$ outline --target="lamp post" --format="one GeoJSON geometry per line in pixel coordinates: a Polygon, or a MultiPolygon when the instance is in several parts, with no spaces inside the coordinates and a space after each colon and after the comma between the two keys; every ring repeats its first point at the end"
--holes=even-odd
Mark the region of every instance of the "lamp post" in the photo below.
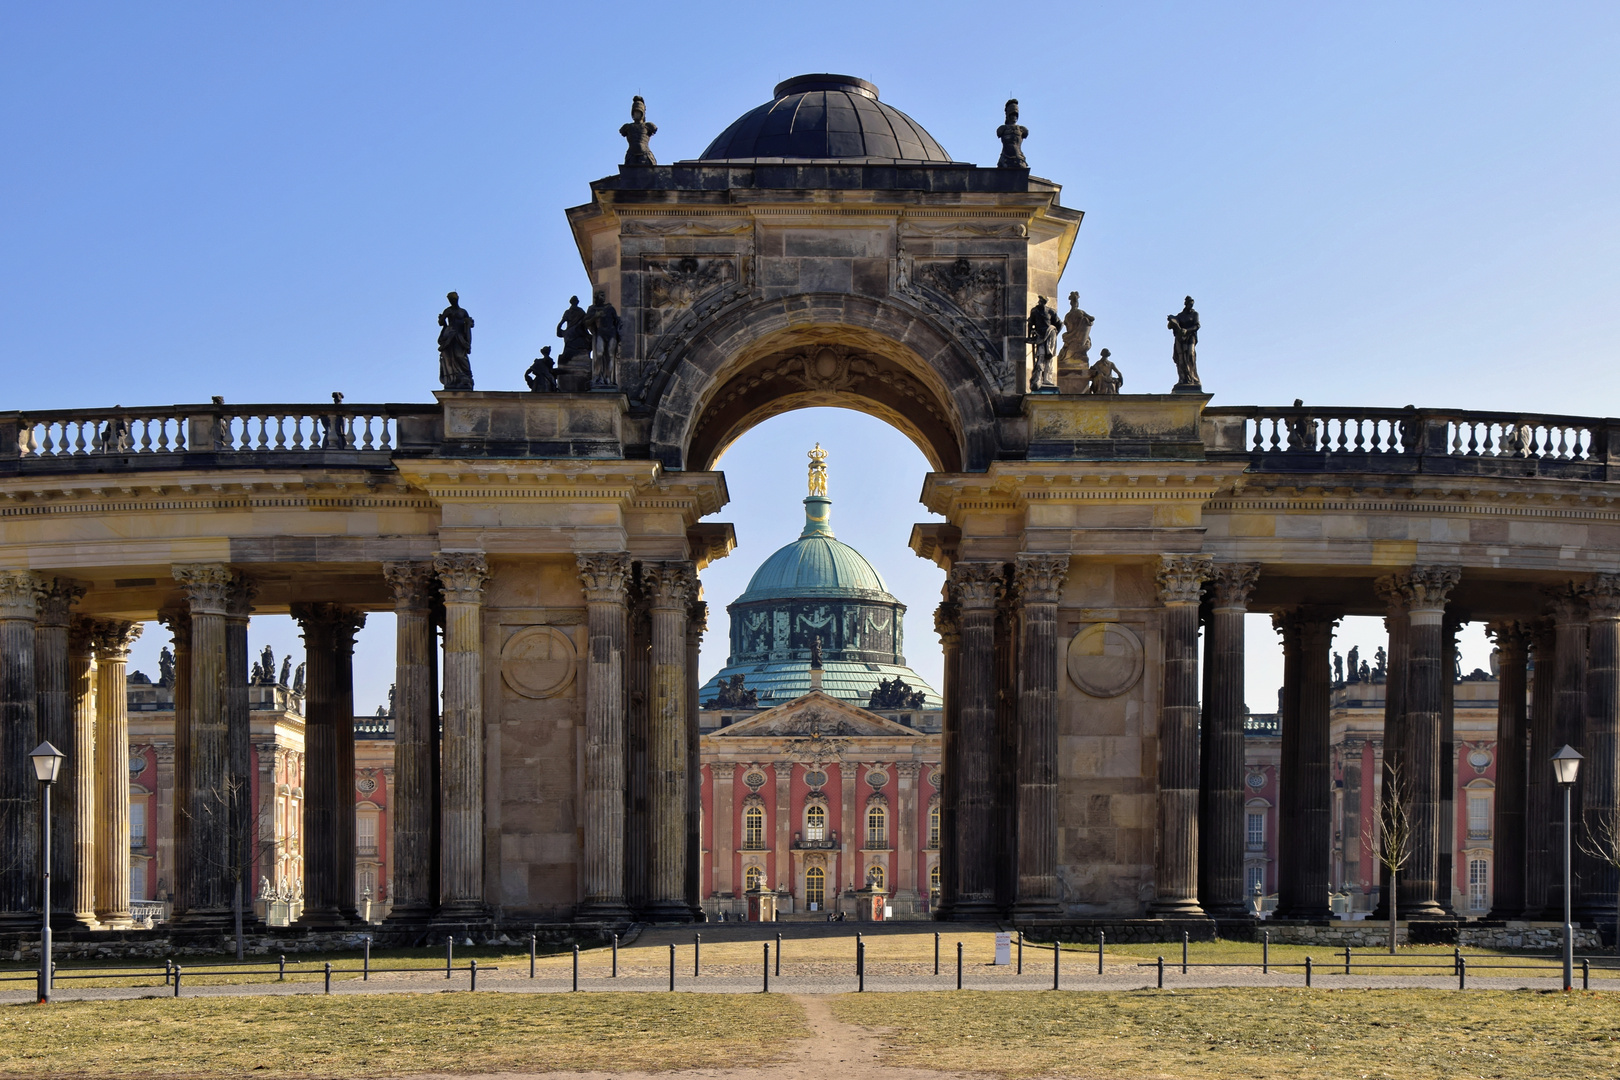
{"type": "Polygon", "coordinates": [[[1557,783],[1563,788],[1564,802],[1563,887],[1564,918],[1563,935],[1563,987],[1566,992],[1572,989],[1573,947],[1573,933],[1571,917],[1571,845],[1572,831],[1571,794],[1583,756],[1566,743],[1551,759],[1557,783]]]}
{"type": "Polygon", "coordinates": [[[51,852],[50,790],[57,778],[65,755],[46,740],[30,753],[37,779],[41,782],[43,797],[43,838],[41,863],[43,883],[42,894],[42,907],[43,913],[41,961],[38,989],[38,1003],[50,1003],[52,987],[52,952],[50,868],[51,852]]]}

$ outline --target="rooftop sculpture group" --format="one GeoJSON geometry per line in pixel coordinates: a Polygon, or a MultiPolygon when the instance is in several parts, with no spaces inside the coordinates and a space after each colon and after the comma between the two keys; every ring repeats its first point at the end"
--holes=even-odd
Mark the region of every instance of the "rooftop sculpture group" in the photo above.
{"type": "MultiPolygon", "coordinates": [[[[1118,394],[1124,379],[1104,348],[1095,363],[1090,362],[1091,330],[1096,318],[1079,307],[1077,291],[1069,293],[1070,311],[1060,320],[1042,295],[1028,314],[1026,343],[1032,347],[1033,355],[1029,391],[1085,395],[1109,395],[1118,394]],[[1062,329],[1062,346],[1058,350],[1058,331],[1062,329]]],[[[1178,377],[1172,393],[1200,393],[1201,385],[1196,366],[1196,346],[1200,320],[1189,295],[1181,312],[1168,317],[1167,324],[1174,337],[1173,357],[1178,377]]]]}

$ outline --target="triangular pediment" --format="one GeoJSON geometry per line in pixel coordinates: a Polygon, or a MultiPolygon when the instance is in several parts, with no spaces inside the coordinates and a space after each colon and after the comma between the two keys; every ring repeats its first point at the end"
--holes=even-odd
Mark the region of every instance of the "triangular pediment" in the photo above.
{"type": "Polygon", "coordinates": [[[921,737],[921,732],[813,689],[803,696],[774,707],[740,722],[709,733],[709,737],[727,738],[748,737],[844,738],[859,737],[921,737]]]}

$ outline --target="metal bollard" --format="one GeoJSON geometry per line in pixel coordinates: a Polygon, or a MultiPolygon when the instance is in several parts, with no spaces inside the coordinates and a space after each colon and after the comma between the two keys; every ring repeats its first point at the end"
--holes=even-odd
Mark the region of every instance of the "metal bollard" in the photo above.
{"type": "Polygon", "coordinates": [[[1457,974],[1458,982],[1458,990],[1466,990],[1466,972],[1467,970],[1465,957],[1459,957],[1457,974]]]}
{"type": "Polygon", "coordinates": [[[470,961],[470,991],[476,991],[477,969],[476,958],[470,961]]]}
{"type": "Polygon", "coordinates": [[[618,974],[618,962],[619,936],[615,933],[612,940],[612,967],[611,978],[617,978],[618,974]]]}
{"type": "Polygon", "coordinates": [[[1454,947],[1453,959],[1454,963],[1454,975],[1459,973],[1462,961],[1460,947],[1454,947]]]}
{"type": "Polygon", "coordinates": [[[1188,961],[1189,933],[1184,930],[1182,945],[1182,959],[1181,972],[1184,976],[1188,974],[1188,961]]]}
{"type": "Polygon", "coordinates": [[[572,992],[578,992],[579,988],[579,965],[580,955],[579,946],[575,944],[572,950],[572,992]]]}
{"type": "Polygon", "coordinates": [[[1312,958],[1308,955],[1305,959],[1305,984],[1308,989],[1312,986],[1312,958]]]}
{"type": "Polygon", "coordinates": [[[447,947],[445,977],[447,981],[451,978],[451,974],[453,959],[453,934],[447,937],[447,947]]]}
{"type": "Polygon", "coordinates": [[[1590,960],[1583,957],[1582,964],[1582,986],[1583,990],[1589,990],[1590,970],[1590,960]]]}
{"type": "Polygon", "coordinates": [[[700,977],[701,934],[694,934],[694,978],[700,977]]]}
{"type": "Polygon", "coordinates": [[[672,993],[675,989],[676,947],[672,942],[669,946],[669,989],[672,993]]]}
{"type": "Polygon", "coordinates": [[[285,966],[286,962],[284,953],[278,956],[278,981],[285,981],[285,966]]]}
{"type": "Polygon", "coordinates": [[[363,981],[369,981],[369,968],[371,944],[371,935],[366,935],[364,942],[363,965],[363,981]]]}
{"type": "Polygon", "coordinates": [[[1263,974],[1269,974],[1269,930],[1263,932],[1262,955],[1262,970],[1263,974]]]}
{"type": "Polygon", "coordinates": [[[1104,967],[1105,932],[1099,929],[1098,936],[1098,976],[1104,975],[1104,967]]]}
{"type": "Polygon", "coordinates": [[[531,934],[530,943],[530,978],[534,980],[536,973],[536,961],[537,935],[531,934]]]}
{"type": "Polygon", "coordinates": [[[934,974],[937,978],[939,974],[940,962],[940,932],[934,932],[934,974]]]}
{"type": "Polygon", "coordinates": [[[1344,974],[1347,976],[1351,974],[1351,947],[1347,945],[1345,949],[1345,963],[1344,974]]]}
{"type": "Polygon", "coordinates": [[[171,958],[165,960],[164,979],[164,984],[169,985],[172,979],[172,974],[173,962],[171,958]]]}
{"type": "Polygon", "coordinates": [[[324,962],[324,993],[329,994],[331,985],[331,962],[324,962]]]}
{"type": "Polygon", "coordinates": [[[770,943],[762,943],[763,951],[762,962],[763,988],[762,992],[766,993],[770,993],[770,943]]]}
{"type": "Polygon", "coordinates": [[[1017,934],[1016,974],[1021,975],[1023,964],[1023,939],[1021,929],[1017,934]]]}
{"type": "Polygon", "coordinates": [[[177,998],[180,996],[181,988],[181,974],[182,970],[179,965],[174,965],[172,970],[173,978],[173,996],[177,998]]]}
{"type": "Polygon", "coordinates": [[[1164,969],[1165,971],[1164,959],[1161,954],[1157,959],[1157,989],[1163,989],[1164,983],[1164,969]]]}
{"type": "Polygon", "coordinates": [[[961,990],[963,979],[963,944],[960,940],[957,944],[957,966],[956,989],[961,990]]]}
{"type": "Polygon", "coordinates": [[[775,975],[780,977],[781,973],[781,958],[782,936],[779,931],[775,936],[775,975]]]}
{"type": "Polygon", "coordinates": [[[1060,945],[1057,939],[1054,938],[1053,946],[1054,958],[1053,983],[1053,990],[1059,990],[1060,970],[1060,945]]]}
{"type": "Polygon", "coordinates": [[[863,941],[858,941],[857,946],[857,960],[858,992],[864,992],[864,968],[865,946],[863,941]]]}
{"type": "Polygon", "coordinates": [[[856,938],[856,960],[857,973],[858,975],[861,963],[861,957],[863,946],[863,934],[857,931],[856,938]]]}

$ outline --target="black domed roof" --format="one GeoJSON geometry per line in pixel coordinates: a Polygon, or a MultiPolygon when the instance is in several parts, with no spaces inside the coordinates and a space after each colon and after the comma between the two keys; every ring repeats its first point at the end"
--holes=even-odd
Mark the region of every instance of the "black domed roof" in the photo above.
{"type": "Polygon", "coordinates": [[[856,77],[828,74],[810,74],[788,79],[775,87],[773,100],[744,114],[719,135],[698,159],[706,161],[762,159],[951,162],[949,154],[918,124],[903,113],[879,101],[877,86],[856,77]]]}

